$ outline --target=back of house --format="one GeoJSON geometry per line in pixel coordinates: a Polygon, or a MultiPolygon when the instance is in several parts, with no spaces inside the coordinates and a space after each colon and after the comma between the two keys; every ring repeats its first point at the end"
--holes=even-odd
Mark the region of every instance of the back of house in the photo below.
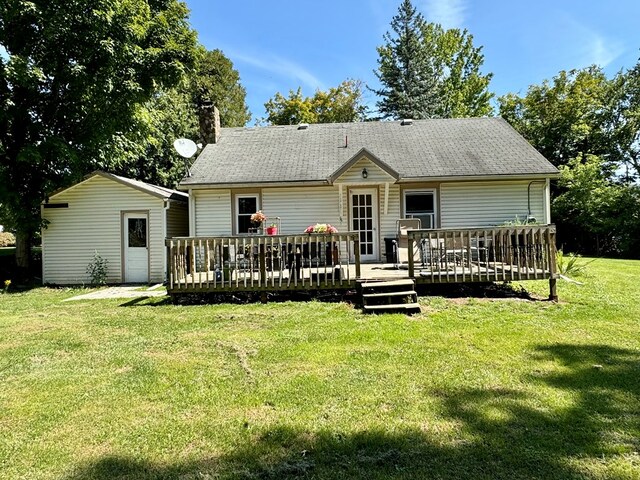
{"type": "Polygon", "coordinates": [[[203,123],[217,130],[204,137],[211,139],[178,187],[189,192],[190,236],[248,235],[252,230],[251,215],[260,210],[267,216],[266,224],[276,223],[282,234],[302,234],[308,226],[318,223],[334,225],[339,231],[359,232],[362,262],[381,262],[389,252],[389,239],[397,237],[399,218],[419,219],[421,229],[432,229],[499,226],[509,222],[551,223],[549,180],[558,176],[558,170],[538,152],[504,120],[497,118],[470,118],[280,126],[253,128],[220,128],[215,121],[203,123]]]}

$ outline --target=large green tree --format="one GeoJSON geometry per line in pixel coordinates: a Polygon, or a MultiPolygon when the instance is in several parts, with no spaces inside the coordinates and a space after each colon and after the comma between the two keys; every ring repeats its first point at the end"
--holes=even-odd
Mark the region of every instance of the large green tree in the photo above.
{"type": "Polygon", "coordinates": [[[136,110],[135,123],[129,131],[114,136],[106,158],[102,158],[102,163],[112,172],[173,188],[185,175],[185,160],[177,154],[173,146],[173,140],[183,137],[194,139],[199,138],[198,123],[198,108],[204,102],[211,102],[217,106],[220,112],[222,126],[231,127],[243,126],[251,118],[245,101],[246,93],[240,82],[240,76],[230,60],[219,50],[208,51],[199,46],[195,68],[189,72],[178,86],[157,91],[151,98],[136,110]]]}
{"type": "Polygon", "coordinates": [[[633,68],[626,72],[621,72],[612,79],[608,102],[611,107],[606,110],[607,118],[606,127],[612,139],[610,159],[621,167],[628,182],[640,179],[640,60],[633,68]]]}
{"type": "MultiPolygon", "coordinates": [[[[174,188],[186,173],[185,160],[177,154],[173,145],[174,140],[178,138],[198,139],[198,119],[191,92],[184,84],[177,87],[156,92],[152,98],[137,108],[135,115],[136,124],[128,133],[115,135],[111,140],[109,148],[105,149],[106,156],[100,159],[102,167],[113,173],[145,181],[154,184],[174,188]]],[[[189,83],[185,80],[183,84],[189,83]]]]}
{"type": "Polygon", "coordinates": [[[560,167],[561,173],[558,192],[552,203],[554,217],[559,224],[560,241],[570,249],[592,254],[618,255],[635,258],[640,257],[640,187],[634,184],[622,184],[604,176],[602,172],[606,169],[606,161],[594,155],[581,155],[560,167]]]}
{"type": "Polygon", "coordinates": [[[549,160],[560,168],[562,177],[553,190],[552,215],[558,227],[558,239],[568,249],[589,253],[637,256],[640,234],[640,189],[631,181],[637,173],[638,121],[638,94],[635,69],[608,78],[600,67],[593,66],[579,70],[562,71],[552,79],[530,87],[524,96],[509,94],[499,99],[500,114],[506,119],[549,160]]]}
{"type": "Polygon", "coordinates": [[[484,60],[480,47],[474,47],[472,35],[466,30],[453,29],[445,30],[440,25],[427,22],[409,0],[403,0],[397,13],[391,21],[391,31],[384,35],[384,44],[378,47],[378,69],[374,71],[383,87],[373,91],[382,98],[376,103],[380,114],[383,118],[441,118],[483,116],[492,114],[491,99],[493,95],[488,89],[492,74],[482,74],[481,70],[484,60]]]}
{"type": "Polygon", "coordinates": [[[277,92],[265,105],[268,123],[274,125],[286,125],[302,123],[347,123],[365,119],[367,110],[362,101],[362,82],[351,79],[343,82],[336,87],[332,87],[325,91],[317,90],[312,97],[304,97],[300,87],[296,91],[290,90],[288,97],[284,97],[281,93],[277,92]]]}
{"type": "Polygon", "coordinates": [[[0,45],[7,51],[7,58],[0,59],[0,187],[0,201],[6,214],[1,222],[15,229],[17,234],[17,260],[20,267],[28,267],[30,239],[40,227],[39,204],[46,194],[100,165],[96,159],[109,157],[105,152],[115,134],[130,131],[137,123],[136,116],[139,106],[147,102],[159,88],[169,88],[177,84],[194,64],[196,36],[188,23],[188,11],[184,3],[174,0],[97,0],[90,2],[78,0],[4,0],[0,5],[0,45]]]}
{"type": "Polygon", "coordinates": [[[592,66],[581,70],[562,71],[551,80],[545,80],[539,85],[531,85],[524,96],[509,94],[499,98],[499,113],[537,149],[548,159],[557,166],[564,165],[581,154],[597,155],[605,160],[615,161],[615,151],[613,129],[607,128],[613,121],[612,114],[615,83],[608,79],[600,67],[592,66]]]}
{"type": "Polygon", "coordinates": [[[465,29],[443,29],[441,25],[427,22],[423,27],[424,42],[429,56],[433,60],[440,75],[438,89],[439,105],[440,109],[435,109],[436,116],[443,118],[478,117],[493,115],[493,108],[490,103],[494,95],[488,89],[493,74],[483,74],[480,69],[484,63],[482,48],[473,46],[473,36],[465,29]]]}
{"type": "Polygon", "coordinates": [[[196,106],[208,101],[213,103],[218,109],[220,113],[221,125],[225,127],[237,127],[244,126],[251,118],[251,114],[246,103],[246,89],[241,85],[239,72],[234,67],[232,62],[224,54],[221,50],[206,51],[202,49],[199,55],[192,86],[193,92],[193,101],[196,106]]]}
{"type": "Polygon", "coordinates": [[[424,35],[425,20],[409,0],[403,0],[396,14],[391,21],[391,28],[394,33],[388,32],[384,34],[385,45],[377,47],[378,55],[378,68],[375,73],[382,85],[381,89],[375,90],[376,94],[382,98],[376,103],[380,114],[384,118],[409,118],[418,119],[434,117],[441,108],[441,102],[438,85],[441,72],[437,70],[435,63],[427,54],[424,35]]]}

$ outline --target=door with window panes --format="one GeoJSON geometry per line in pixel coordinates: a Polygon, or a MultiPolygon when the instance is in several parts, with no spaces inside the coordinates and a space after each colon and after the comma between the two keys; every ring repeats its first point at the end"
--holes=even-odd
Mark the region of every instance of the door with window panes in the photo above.
{"type": "Polygon", "coordinates": [[[378,219],[378,212],[377,189],[354,189],[350,191],[350,219],[351,231],[359,233],[359,244],[361,261],[366,262],[374,262],[379,260],[378,247],[379,242],[377,229],[378,219]]]}

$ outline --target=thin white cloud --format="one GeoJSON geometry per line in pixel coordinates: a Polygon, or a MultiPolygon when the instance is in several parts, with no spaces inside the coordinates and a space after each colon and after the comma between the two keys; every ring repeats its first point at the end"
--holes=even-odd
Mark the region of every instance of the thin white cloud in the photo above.
{"type": "Polygon", "coordinates": [[[274,55],[265,55],[257,56],[234,52],[229,52],[228,55],[235,62],[244,63],[276,75],[282,77],[293,79],[301,83],[312,90],[319,89],[325,89],[324,83],[303,67],[287,59],[274,55]]]}
{"type": "Polygon", "coordinates": [[[586,61],[585,63],[600,65],[602,68],[606,67],[624,53],[624,47],[621,42],[609,41],[602,36],[594,32],[590,41],[590,45],[587,46],[587,50],[584,54],[586,61]]]}
{"type": "Polygon", "coordinates": [[[466,0],[424,0],[419,3],[427,21],[440,24],[445,28],[463,28],[465,19],[465,14],[468,7],[466,0]]]}
{"type": "Polygon", "coordinates": [[[619,57],[625,52],[625,47],[624,43],[616,39],[606,37],[598,31],[578,21],[567,13],[563,17],[563,23],[562,28],[566,37],[575,48],[573,55],[577,67],[583,67],[595,64],[605,68],[619,57]]]}

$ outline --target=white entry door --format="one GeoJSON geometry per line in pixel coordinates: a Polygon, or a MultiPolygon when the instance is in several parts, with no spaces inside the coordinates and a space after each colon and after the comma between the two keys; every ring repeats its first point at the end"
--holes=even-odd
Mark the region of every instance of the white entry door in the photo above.
{"type": "Polygon", "coordinates": [[[124,251],[124,283],[147,283],[149,280],[149,262],[148,239],[148,215],[145,213],[125,213],[123,217],[124,251]]]}
{"type": "Polygon", "coordinates": [[[378,210],[377,189],[352,189],[350,192],[350,202],[351,231],[359,233],[360,249],[360,257],[362,262],[374,262],[379,260],[379,241],[377,229],[378,219],[378,210]]]}

